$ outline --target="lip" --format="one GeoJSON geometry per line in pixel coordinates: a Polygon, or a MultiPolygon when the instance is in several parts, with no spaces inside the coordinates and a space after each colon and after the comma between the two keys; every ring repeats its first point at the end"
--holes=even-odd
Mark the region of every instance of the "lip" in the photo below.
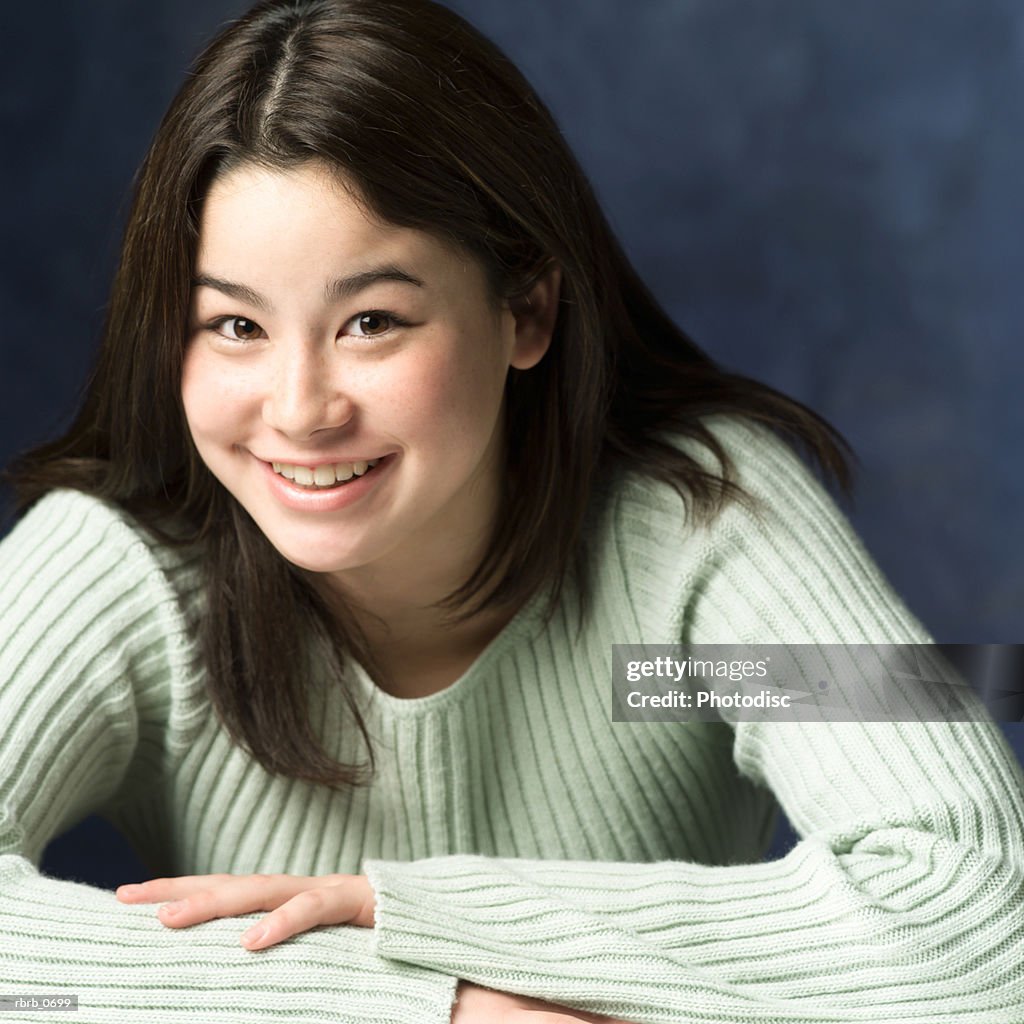
{"type": "Polygon", "coordinates": [[[347,456],[331,458],[322,458],[313,464],[300,460],[295,460],[287,458],[280,458],[266,459],[256,456],[259,460],[269,465],[273,463],[298,466],[314,470],[321,466],[333,466],[339,464],[352,464],[358,462],[368,462],[376,460],[384,460],[392,452],[384,455],[378,454],[367,456],[347,456]]]}
{"type": "MultiPolygon", "coordinates": [[[[331,512],[346,508],[360,501],[373,492],[389,474],[393,465],[397,460],[394,453],[382,457],[376,466],[363,476],[337,487],[313,490],[300,487],[274,471],[271,464],[255,456],[266,478],[268,487],[277,500],[287,508],[307,512],[331,512]]],[[[334,463],[319,462],[315,465],[333,465],[334,463]]],[[[370,461],[363,459],[351,461],[370,461]]]]}

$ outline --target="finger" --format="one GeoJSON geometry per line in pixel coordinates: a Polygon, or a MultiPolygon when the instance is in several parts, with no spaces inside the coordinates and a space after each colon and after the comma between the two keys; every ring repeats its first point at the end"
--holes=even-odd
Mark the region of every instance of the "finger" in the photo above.
{"type": "Polygon", "coordinates": [[[509,1010],[510,1016],[509,1024],[571,1024],[617,1024],[629,1024],[627,1022],[605,1016],[595,1015],[582,1010],[568,1009],[564,1013],[550,1010],[525,1008],[521,1010],[509,1010]]]}
{"type": "Polygon", "coordinates": [[[319,878],[278,874],[270,875],[226,876],[216,885],[204,887],[181,896],[159,908],[158,915],[164,924],[176,927],[186,926],[218,918],[237,916],[263,910],[272,910],[305,889],[331,883],[319,878]]]}
{"type": "Polygon", "coordinates": [[[318,926],[346,924],[352,922],[361,911],[365,899],[359,888],[342,884],[305,889],[297,894],[250,928],[241,937],[241,943],[250,949],[262,949],[318,926]]]}
{"type": "Polygon", "coordinates": [[[116,889],[115,894],[120,901],[130,903],[142,903],[159,902],[170,899],[179,899],[208,887],[219,885],[238,876],[226,874],[201,875],[170,877],[151,879],[144,882],[121,885],[116,889]]]}
{"type": "Polygon", "coordinates": [[[544,1010],[524,1009],[508,1010],[505,1016],[508,1024],[571,1024],[581,1024],[581,1018],[571,1015],[544,1010]]]}

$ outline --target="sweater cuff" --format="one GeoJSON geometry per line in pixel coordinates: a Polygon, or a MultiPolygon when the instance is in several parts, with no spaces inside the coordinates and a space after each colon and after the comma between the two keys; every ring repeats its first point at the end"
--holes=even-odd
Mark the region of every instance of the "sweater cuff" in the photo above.
{"type": "Polygon", "coordinates": [[[417,950],[422,954],[424,943],[417,930],[414,909],[401,894],[401,877],[402,863],[380,860],[363,861],[362,870],[375,893],[374,922],[370,949],[379,957],[415,963],[417,950]]]}
{"type": "Polygon", "coordinates": [[[373,937],[370,948],[378,956],[422,967],[436,950],[446,928],[450,928],[453,922],[438,920],[435,894],[425,895],[416,862],[369,860],[363,862],[362,869],[375,893],[373,937]]]}
{"type": "MultiPolygon", "coordinates": [[[[373,936],[370,947],[378,956],[495,987],[492,972],[499,972],[510,985],[507,991],[546,998],[550,992],[524,990],[517,982],[530,983],[530,971],[540,971],[542,989],[549,980],[577,981],[578,970],[567,966],[567,962],[594,955],[594,934],[580,936],[580,910],[564,904],[543,888],[534,888],[518,877],[511,877],[504,860],[472,854],[454,854],[412,861],[366,860],[362,868],[376,895],[373,936]],[[510,956],[519,962],[510,968],[510,956]]],[[[554,867],[554,862],[516,860],[518,866],[554,867]]],[[[615,933],[612,925],[596,921],[597,932],[615,933]]]]}

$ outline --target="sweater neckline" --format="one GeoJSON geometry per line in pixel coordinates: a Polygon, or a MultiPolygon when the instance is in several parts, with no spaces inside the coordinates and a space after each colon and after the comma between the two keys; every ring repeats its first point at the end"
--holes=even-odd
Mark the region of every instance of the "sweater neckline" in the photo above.
{"type": "Polygon", "coordinates": [[[406,698],[394,696],[379,687],[371,678],[361,663],[354,659],[350,663],[356,683],[369,708],[378,708],[392,717],[403,718],[421,717],[442,710],[454,702],[463,700],[488,674],[498,661],[512,650],[515,645],[525,643],[535,636],[541,626],[547,589],[543,587],[530,597],[457,679],[442,689],[422,697],[406,698]]]}

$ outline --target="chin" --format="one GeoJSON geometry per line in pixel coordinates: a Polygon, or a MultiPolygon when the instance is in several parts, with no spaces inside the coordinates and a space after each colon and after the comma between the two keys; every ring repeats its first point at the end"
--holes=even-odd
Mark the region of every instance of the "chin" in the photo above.
{"type": "Polygon", "coordinates": [[[299,568],[312,573],[325,574],[351,569],[362,563],[355,555],[339,555],[330,556],[319,553],[312,554],[299,552],[293,552],[274,544],[275,548],[282,558],[299,568]]]}

